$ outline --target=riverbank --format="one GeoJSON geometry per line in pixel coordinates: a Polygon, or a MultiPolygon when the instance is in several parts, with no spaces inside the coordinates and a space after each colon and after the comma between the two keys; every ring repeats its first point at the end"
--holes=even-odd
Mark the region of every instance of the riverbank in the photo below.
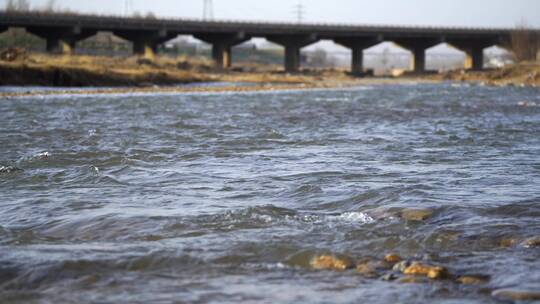
{"type": "Polygon", "coordinates": [[[293,75],[280,72],[279,66],[242,66],[223,72],[215,69],[210,61],[205,59],[180,57],[159,57],[152,61],[135,57],[126,58],[118,57],[80,56],[59,56],[44,54],[31,54],[22,51],[13,53],[11,58],[4,58],[0,63],[0,86],[36,86],[66,88],[65,90],[46,90],[10,91],[0,92],[0,96],[7,97],[33,95],[68,94],[93,94],[167,92],[173,93],[241,91],[250,91],[325,88],[341,87],[368,84],[400,83],[413,81],[430,82],[452,81],[481,83],[491,85],[540,86],[540,63],[523,63],[495,70],[479,71],[453,71],[439,74],[393,77],[373,77],[359,78],[348,75],[345,70],[305,70],[300,74],[293,75]],[[223,83],[223,85],[196,85],[199,83],[223,83]],[[91,91],[80,88],[93,87],[91,91]]]}
{"type": "Polygon", "coordinates": [[[469,82],[482,83],[487,85],[504,86],[508,85],[521,86],[540,86],[540,62],[526,62],[518,64],[510,65],[499,69],[495,69],[480,71],[464,71],[466,70],[451,71],[444,73],[433,75],[431,78],[435,80],[469,82]]]}

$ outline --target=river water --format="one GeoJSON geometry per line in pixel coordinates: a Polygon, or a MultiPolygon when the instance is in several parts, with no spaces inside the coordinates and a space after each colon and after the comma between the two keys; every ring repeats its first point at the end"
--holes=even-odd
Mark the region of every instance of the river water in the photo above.
{"type": "Polygon", "coordinates": [[[538,291],[540,284],[540,248],[523,243],[540,235],[540,90],[532,88],[470,86],[450,84],[390,84],[328,90],[203,94],[163,94],[25,97],[0,100],[0,227],[0,303],[389,303],[501,303],[491,292],[503,288],[538,291]],[[306,266],[315,255],[324,253],[345,255],[353,259],[382,259],[387,253],[446,267],[452,275],[481,274],[490,278],[482,285],[462,285],[451,279],[409,284],[364,276],[355,271],[314,270],[306,266]],[[408,208],[430,209],[434,214],[422,221],[406,220],[398,214],[408,208]]]}

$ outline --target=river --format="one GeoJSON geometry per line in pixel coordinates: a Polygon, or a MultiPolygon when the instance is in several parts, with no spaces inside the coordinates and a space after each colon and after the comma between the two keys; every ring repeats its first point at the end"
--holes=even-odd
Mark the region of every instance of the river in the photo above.
{"type": "Polygon", "coordinates": [[[449,84],[388,84],[336,89],[236,93],[68,95],[9,98],[0,99],[0,303],[486,303],[500,303],[494,292],[501,289],[540,290],[540,248],[526,240],[540,236],[540,89],[449,84]],[[312,257],[325,253],[350,257],[356,261],[367,258],[381,260],[387,253],[447,268],[454,278],[471,274],[487,278],[481,285],[465,285],[449,279],[410,283],[382,279],[390,270],[367,277],[353,269],[345,271],[317,270],[309,267],[312,257]],[[408,220],[399,214],[412,208],[432,212],[423,220],[408,220]]]}

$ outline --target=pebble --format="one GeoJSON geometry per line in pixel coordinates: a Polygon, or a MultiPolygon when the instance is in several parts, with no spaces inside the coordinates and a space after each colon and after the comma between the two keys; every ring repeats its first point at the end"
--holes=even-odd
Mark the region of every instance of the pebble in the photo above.
{"type": "Polygon", "coordinates": [[[425,276],[431,279],[442,279],[448,276],[448,271],[444,267],[427,265],[426,264],[422,264],[418,262],[414,262],[402,272],[405,274],[410,275],[425,276]]]}
{"type": "Polygon", "coordinates": [[[461,284],[468,285],[478,285],[485,284],[489,281],[489,277],[488,276],[478,275],[463,275],[465,276],[460,276],[456,281],[461,284]]]}
{"type": "Polygon", "coordinates": [[[509,289],[500,289],[492,292],[492,296],[501,299],[520,301],[535,301],[540,300],[540,292],[536,291],[521,290],[509,289]]]}
{"type": "Polygon", "coordinates": [[[401,217],[406,220],[411,221],[424,221],[430,218],[433,214],[433,210],[425,209],[406,209],[401,211],[401,217]]]}
{"type": "Polygon", "coordinates": [[[313,269],[322,270],[336,270],[341,271],[354,268],[354,264],[350,258],[344,257],[339,257],[332,255],[321,255],[315,257],[310,260],[310,265],[313,269]]]}

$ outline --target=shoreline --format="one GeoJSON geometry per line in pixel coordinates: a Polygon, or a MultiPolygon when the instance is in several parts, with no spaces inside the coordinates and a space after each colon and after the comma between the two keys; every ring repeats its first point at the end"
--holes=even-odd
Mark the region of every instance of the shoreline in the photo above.
{"type": "Polygon", "coordinates": [[[288,74],[279,71],[278,67],[260,66],[252,67],[221,71],[215,70],[207,61],[195,59],[160,57],[153,62],[142,61],[138,57],[122,58],[75,55],[71,56],[58,56],[42,54],[24,54],[12,61],[0,61],[0,87],[17,87],[18,91],[0,91],[0,98],[7,98],[31,96],[160,93],[211,93],[234,92],[253,92],[287,90],[325,89],[384,84],[437,83],[449,82],[499,86],[540,87],[540,62],[527,62],[492,70],[476,71],[467,71],[461,70],[432,74],[415,75],[411,74],[395,77],[355,77],[347,74],[345,70],[304,70],[297,74],[288,74]],[[23,88],[28,86],[34,88],[27,90],[23,88]],[[211,84],[198,86],[196,84],[211,84]]]}

